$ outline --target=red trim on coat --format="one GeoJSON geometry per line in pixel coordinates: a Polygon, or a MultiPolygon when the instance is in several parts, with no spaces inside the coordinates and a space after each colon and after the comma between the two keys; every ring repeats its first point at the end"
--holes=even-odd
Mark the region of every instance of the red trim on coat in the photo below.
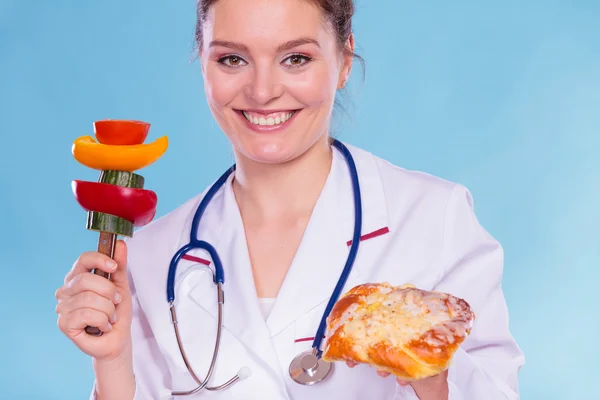
{"type": "Polygon", "coordinates": [[[205,259],[187,254],[186,254],[182,256],[182,259],[186,259],[185,260],[197,262],[208,266],[209,264],[210,266],[211,262],[205,259]]]}
{"type": "MultiPolygon", "coordinates": [[[[299,338],[294,340],[294,343],[304,342],[308,341],[312,341],[316,338],[312,337],[306,337],[304,338],[299,338]]],[[[325,335],[322,337],[325,338],[325,335]]]]}
{"type": "MultiPolygon", "coordinates": [[[[362,241],[377,237],[385,234],[389,233],[389,229],[388,227],[384,227],[375,231],[365,234],[360,237],[360,241],[362,241]]],[[[349,247],[352,243],[352,240],[348,240],[347,244],[349,247]]]]}

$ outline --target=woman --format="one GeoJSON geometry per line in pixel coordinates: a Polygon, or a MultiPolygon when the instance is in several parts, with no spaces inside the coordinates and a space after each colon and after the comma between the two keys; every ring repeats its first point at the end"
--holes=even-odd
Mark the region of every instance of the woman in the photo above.
{"type": "MultiPolygon", "coordinates": [[[[347,257],[354,222],[352,184],[344,157],[330,145],[329,128],[336,91],[345,86],[352,66],[354,42],[350,24],[354,9],[352,0],[198,0],[197,38],[207,99],[213,115],[234,147],[237,168],[210,202],[196,236],[216,246],[227,276],[221,349],[210,385],[219,385],[235,375],[240,367],[247,367],[252,375],[221,391],[201,391],[197,398],[236,399],[518,399],[517,373],[524,359],[508,330],[508,315],[500,284],[504,259],[500,245],[479,225],[473,213],[470,194],[464,187],[421,173],[404,170],[351,146],[361,186],[363,213],[361,247],[344,291],[361,282],[411,283],[420,288],[450,293],[469,302],[477,316],[473,331],[455,355],[451,369],[437,376],[407,384],[362,365],[337,368],[325,381],[313,386],[301,386],[289,378],[288,367],[296,355],[311,348],[311,342],[347,257]]],[[[97,252],[82,253],[57,293],[60,329],[84,352],[93,357],[96,380],[93,397],[100,399],[156,399],[172,390],[188,390],[197,386],[180,355],[164,295],[169,265],[174,253],[188,242],[192,218],[205,192],[136,233],[134,239],[117,243],[115,262],[97,252]],[[99,338],[83,332],[87,325],[97,326],[105,333],[99,338]],[[111,281],[88,272],[96,268],[112,273],[111,281]]],[[[191,366],[203,380],[211,360],[216,329],[216,291],[206,265],[213,262],[204,250],[195,250],[178,263],[176,281],[178,328],[191,366]]]]}

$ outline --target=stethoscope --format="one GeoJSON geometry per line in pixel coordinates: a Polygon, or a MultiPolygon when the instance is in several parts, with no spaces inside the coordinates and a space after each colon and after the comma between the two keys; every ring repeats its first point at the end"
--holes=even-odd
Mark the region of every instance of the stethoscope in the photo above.
{"type": "MultiPolygon", "coordinates": [[[[204,389],[211,391],[216,391],[224,389],[249,376],[250,372],[247,367],[243,367],[236,375],[226,382],[218,386],[207,386],[213,373],[219,349],[221,339],[224,297],[224,271],[222,263],[216,250],[212,245],[196,237],[201,218],[209,203],[215,195],[235,170],[237,166],[233,165],[211,186],[198,207],[194,216],[190,233],[190,242],[181,248],[173,257],[170,264],[167,283],[167,297],[170,308],[170,313],[178,346],[184,362],[189,372],[199,386],[194,389],[186,391],[171,391],[170,396],[181,396],[194,394],[204,389]],[[175,307],[175,276],[178,263],[185,254],[194,249],[201,249],[207,251],[212,259],[215,271],[213,276],[217,289],[218,319],[216,339],[211,363],[205,381],[201,380],[193,370],[183,348],[179,331],[175,307]]],[[[344,157],[348,166],[353,189],[354,209],[354,230],[350,250],[344,268],[323,314],[312,345],[312,349],[301,353],[294,358],[289,367],[290,377],[296,382],[303,385],[313,385],[322,381],[328,377],[333,370],[333,364],[326,362],[321,359],[322,352],[320,348],[325,332],[327,318],[341,293],[353,266],[358,250],[362,225],[362,205],[358,174],[354,160],[348,148],[338,141],[334,139],[331,144],[338,149],[344,157]]]]}

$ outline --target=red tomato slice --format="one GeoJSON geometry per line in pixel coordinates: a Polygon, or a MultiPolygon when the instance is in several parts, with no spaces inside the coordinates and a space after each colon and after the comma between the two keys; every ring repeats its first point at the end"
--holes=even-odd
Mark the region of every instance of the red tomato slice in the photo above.
{"type": "Polygon", "coordinates": [[[95,136],[100,144],[113,145],[136,145],[143,144],[148,135],[150,124],[142,121],[128,120],[103,120],[94,122],[95,136]]]}

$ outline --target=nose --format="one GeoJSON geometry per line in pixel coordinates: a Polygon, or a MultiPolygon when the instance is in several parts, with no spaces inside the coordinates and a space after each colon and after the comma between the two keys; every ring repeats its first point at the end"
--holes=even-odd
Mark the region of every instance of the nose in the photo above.
{"type": "Polygon", "coordinates": [[[246,95],[252,99],[255,102],[262,105],[267,104],[276,99],[282,96],[284,89],[277,72],[271,68],[264,66],[264,67],[256,67],[251,76],[249,84],[246,87],[246,95]]]}

